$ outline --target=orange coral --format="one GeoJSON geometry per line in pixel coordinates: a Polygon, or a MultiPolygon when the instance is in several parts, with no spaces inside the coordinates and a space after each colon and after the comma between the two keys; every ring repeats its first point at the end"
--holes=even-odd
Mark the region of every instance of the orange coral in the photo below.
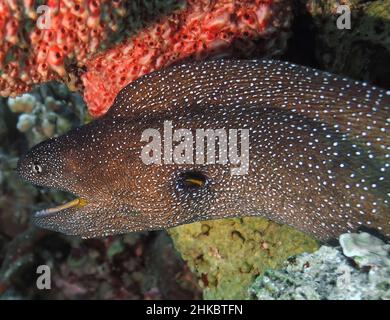
{"type": "Polygon", "coordinates": [[[24,0],[22,7],[17,0],[0,0],[0,67],[1,71],[0,84],[0,95],[9,96],[30,90],[33,84],[56,79],[67,80],[66,63],[83,66],[89,57],[115,33],[125,8],[119,5],[115,8],[111,8],[111,1],[103,0],[78,0],[74,1],[64,0],[47,0],[47,7],[40,11],[37,3],[32,0],[24,0]],[[38,22],[42,22],[44,29],[40,28],[38,22]]]}
{"type": "Polygon", "coordinates": [[[286,2],[276,2],[272,0],[259,0],[255,1],[189,1],[186,7],[168,16],[161,19],[125,42],[95,57],[87,62],[87,71],[82,78],[85,90],[84,97],[87,102],[90,113],[96,117],[105,113],[111,105],[118,91],[132,81],[145,74],[163,67],[182,59],[203,59],[207,56],[214,55],[250,55],[256,51],[270,55],[278,53],[284,46],[286,35],[283,31],[288,30],[290,19],[290,12],[286,2]],[[259,39],[268,40],[262,45],[258,44],[259,39]],[[281,43],[275,44],[275,39],[282,39],[281,43]]]}
{"type": "MultiPolygon", "coordinates": [[[[4,96],[14,95],[31,90],[31,85],[51,80],[60,80],[73,83],[74,70],[82,70],[81,78],[84,91],[84,96],[91,114],[96,117],[105,113],[121,88],[142,75],[183,59],[201,59],[213,55],[232,55],[247,56],[255,53],[273,55],[279,53],[284,49],[291,18],[290,0],[189,0],[153,1],[63,0],[50,0],[46,3],[50,9],[50,29],[42,30],[36,25],[40,15],[36,12],[37,4],[32,0],[24,0],[21,7],[16,0],[0,0],[0,94],[4,96]]],[[[76,82],[81,73],[76,71],[76,82]]],[[[41,17],[41,22],[49,22],[41,17]]]]}

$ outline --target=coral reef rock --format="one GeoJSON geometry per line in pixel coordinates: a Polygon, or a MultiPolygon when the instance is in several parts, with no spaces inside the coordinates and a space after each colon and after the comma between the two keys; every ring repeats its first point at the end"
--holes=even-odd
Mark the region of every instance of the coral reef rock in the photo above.
{"type": "Polygon", "coordinates": [[[359,234],[344,234],[340,236],[340,244],[342,248],[344,255],[351,258],[355,261],[359,267],[390,267],[390,259],[389,255],[390,251],[390,245],[385,243],[379,239],[367,233],[364,232],[359,234]]]}
{"type": "Polygon", "coordinates": [[[381,240],[367,233],[345,234],[340,236],[341,247],[322,246],[319,250],[313,253],[304,253],[288,259],[281,270],[267,270],[263,275],[258,277],[249,290],[252,297],[262,300],[273,300],[277,299],[288,300],[320,300],[324,299],[331,300],[365,300],[390,299],[390,247],[381,240]]]}
{"type": "Polygon", "coordinates": [[[105,113],[111,105],[117,93],[127,84],[145,74],[182,60],[201,60],[210,57],[238,57],[277,56],[284,52],[290,32],[291,15],[291,0],[274,1],[270,0],[241,1],[221,1],[186,1],[182,7],[171,14],[158,18],[157,22],[142,30],[122,43],[90,59],[86,64],[87,71],[81,76],[85,90],[84,95],[91,115],[97,117],[105,113]]]}
{"type": "Polygon", "coordinates": [[[285,225],[281,225],[259,217],[247,217],[207,221],[194,223],[173,228],[169,230],[171,236],[177,249],[188,264],[189,268],[197,275],[200,287],[204,289],[203,294],[204,299],[241,299],[248,298],[248,287],[252,284],[256,277],[268,269],[279,267],[289,256],[304,252],[312,252],[318,248],[318,243],[312,238],[285,225]]]}
{"type": "Polygon", "coordinates": [[[11,111],[19,115],[16,127],[20,132],[25,134],[27,138],[29,147],[30,147],[46,139],[63,134],[71,128],[73,122],[80,124],[84,122],[85,115],[85,105],[81,98],[78,94],[69,92],[64,84],[49,83],[43,85],[39,88],[35,88],[31,93],[27,93],[17,97],[8,99],[8,106],[11,111]]]}

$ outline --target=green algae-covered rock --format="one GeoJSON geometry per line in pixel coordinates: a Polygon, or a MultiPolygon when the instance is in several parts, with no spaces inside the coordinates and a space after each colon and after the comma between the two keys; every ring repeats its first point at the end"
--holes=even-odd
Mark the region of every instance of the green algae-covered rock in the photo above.
{"type": "Polygon", "coordinates": [[[191,270],[198,276],[200,285],[204,290],[204,299],[241,299],[248,298],[248,288],[257,276],[263,273],[266,269],[279,267],[290,256],[304,252],[312,252],[318,248],[318,243],[312,238],[287,226],[277,224],[263,218],[255,217],[236,218],[199,222],[172,228],[169,232],[177,249],[188,264],[191,270]]]}

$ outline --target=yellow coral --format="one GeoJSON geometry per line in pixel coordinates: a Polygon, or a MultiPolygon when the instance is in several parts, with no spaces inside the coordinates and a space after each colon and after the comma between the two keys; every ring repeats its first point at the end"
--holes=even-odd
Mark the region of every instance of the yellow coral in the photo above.
{"type": "Polygon", "coordinates": [[[285,225],[280,225],[263,218],[255,217],[227,219],[200,222],[176,227],[169,230],[176,247],[193,272],[199,277],[199,284],[204,290],[204,299],[239,299],[248,298],[248,288],[253,282],[255,278],[269,268],[278,268],[289,257],[304,252],[314,252],[318,247],[318,242],[310,237],[285,225]]]}

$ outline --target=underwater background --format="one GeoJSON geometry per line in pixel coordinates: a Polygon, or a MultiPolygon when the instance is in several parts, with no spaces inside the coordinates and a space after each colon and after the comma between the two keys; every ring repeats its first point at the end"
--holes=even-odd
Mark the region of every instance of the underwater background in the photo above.
{"type": "Polygon", "coordinates": [[[37,187],[22,181],[14,170],[19,157],[36,144],[48,138],[60,135],[105,113],[120,88],[142,75],[180,61],[220,58],[276,58],[362,80],[390,90],[390,0],[361,1],[305,0],[222,1],[216,0],[161,1],[155,0],[119,1],[18,1],[0,0],[0,180],[0,299],[286,299],[390,299],[390,270],[389,245],[367,234],[345,236],[337,247],[321,246],[315,239],[291,228],[260,218],[239,218],[200,222],[181,226],[165,231],[143,232],[97,239],[84,240],[36,228],[30,224],[31,213],[53,204],[71,200],[67,193],[37,187]],[[37,8],[46,3],[54,12],[51,28],[41,32],[35,26],[39,18],[37,8]],[[52,286],[51,290],[39,290],[36,285],[38,266],[44,264],[51,268],[52,286]],[[336,29],[339,5],[347,5],[351,11],[351,29],[336,29]]]}

